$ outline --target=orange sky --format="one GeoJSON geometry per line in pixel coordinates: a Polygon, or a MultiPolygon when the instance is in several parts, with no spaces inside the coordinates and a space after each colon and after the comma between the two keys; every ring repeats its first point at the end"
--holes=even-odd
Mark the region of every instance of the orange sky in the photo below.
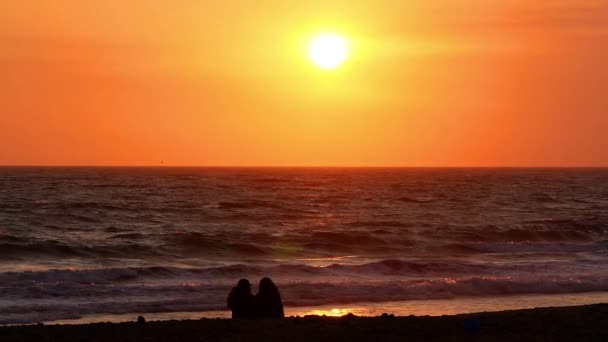
{"type": "Polygon", "coordinates": [[[8,0],[0,2],[0,165],[158,165],[162,159],[167,165],[496,166],[608,166],[608,0],[445,0],[441,1],[363,0],[326,1],[250,0],[205,1],[201,0],[8,0]],[[315,33],[335,30],[350,38],[353,50],[347,63],[333,72],[316,68],[307,58],[306,44],[315,33]]]}

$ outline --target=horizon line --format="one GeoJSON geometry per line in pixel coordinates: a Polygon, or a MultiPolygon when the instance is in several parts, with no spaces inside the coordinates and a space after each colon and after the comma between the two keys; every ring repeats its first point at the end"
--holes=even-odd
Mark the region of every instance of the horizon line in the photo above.
{"type": "Polygon", "coordinates": [[[50,168],[66,168],[70,167],[75,168],[218,168],[278,168],[336,168],[377,169],[381,168],[388,169],[425,168],[429,169],[434,168],[477,168],[481,169],[494,168],[512,169],[519,168],[546,168],[579,169],[602,168],[608,168],[608,164],[604,165],[509,165],[450,165],[446,166],[438,165],[365,165],[178,165],[161,165],[155,164],[129,165],[109,164],[105,165],[101,164],[100,165],[64,164],[0,164],[0,168],[25,168],[29,167],[50,168]]]}

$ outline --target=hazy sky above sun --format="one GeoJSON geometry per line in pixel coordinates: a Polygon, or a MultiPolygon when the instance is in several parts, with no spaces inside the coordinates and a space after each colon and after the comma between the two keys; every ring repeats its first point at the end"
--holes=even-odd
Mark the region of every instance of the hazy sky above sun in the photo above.
{"type": "Polygon", "coordinates": [[[0,3],[0,165],[158,165],[161,160],[170,165],[480,166],[608,166],[608,0],[349,0],[339,1],[237,0],[215,1],[193,0],[6,0],[0,3]],[[343,64],[333,70],[320,68],[309,59],[308,44],[318,34],[336,34],[348,38],[350,54],[343,64]]]}

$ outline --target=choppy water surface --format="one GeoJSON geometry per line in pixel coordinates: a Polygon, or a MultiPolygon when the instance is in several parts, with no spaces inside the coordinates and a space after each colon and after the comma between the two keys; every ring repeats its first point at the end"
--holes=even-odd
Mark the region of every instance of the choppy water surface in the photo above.
{"type": "Polygon", "coordinates": [[[194,168],[0,168],[0,324],[76,318],[89,315],[147,312],[179,312],[225,309],[225,295],[240,277],[249,277],[253,282],[268,274],[279,284],[287,306],[343,305],[355,303],[536,294],[567,294],[608,290],[608,169],[216,169],[194,168]]]}

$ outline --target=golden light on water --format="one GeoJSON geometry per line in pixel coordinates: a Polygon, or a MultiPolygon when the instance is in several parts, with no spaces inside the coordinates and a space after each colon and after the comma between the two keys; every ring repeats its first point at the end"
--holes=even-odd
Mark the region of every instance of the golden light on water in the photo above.
{"type": "Polygon", "coordinates": [[[323,309],[313,310],[305,314],[306,315],[314,315],[323,316],[340,317],[346,315],[352,312],[354,310],[351,308],[334,308],[330,309],[323,309]]]}

